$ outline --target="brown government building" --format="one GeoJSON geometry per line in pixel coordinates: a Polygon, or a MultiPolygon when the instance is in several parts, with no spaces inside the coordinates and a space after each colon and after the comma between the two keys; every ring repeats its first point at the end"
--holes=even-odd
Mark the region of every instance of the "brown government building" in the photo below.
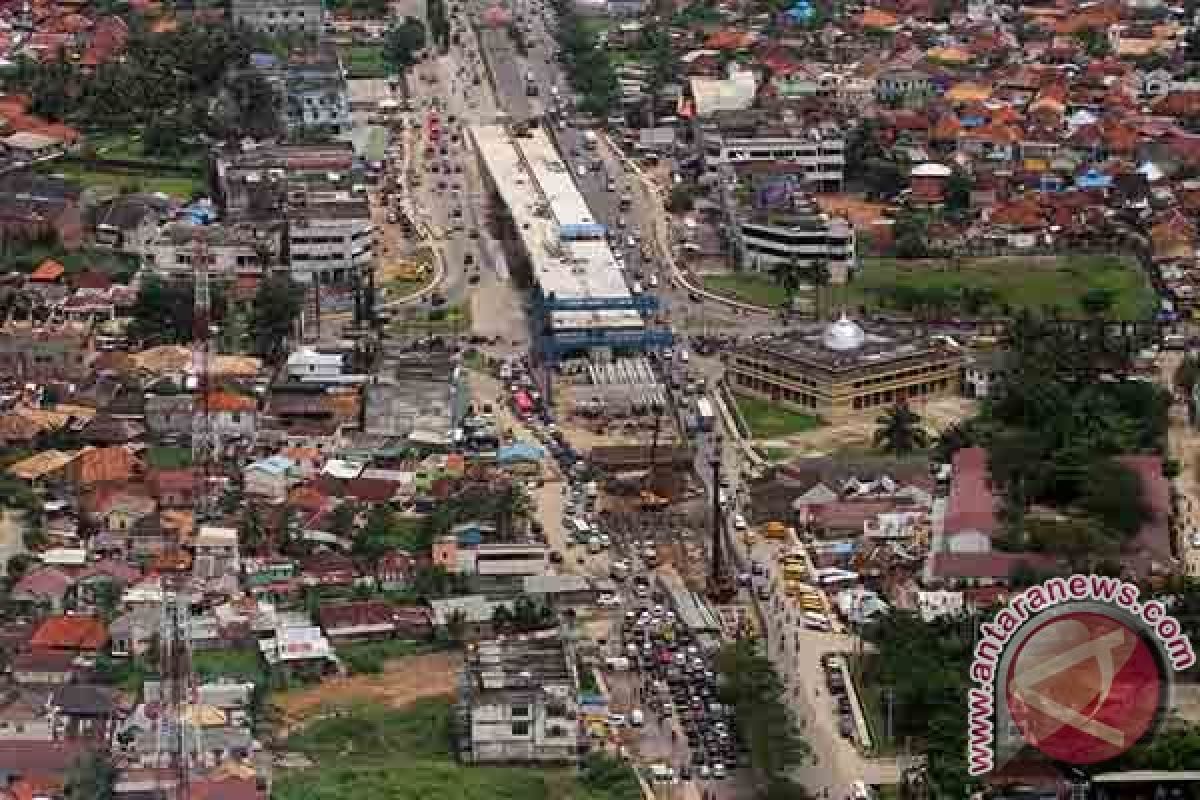
{"type": "Polygon", "coordinates": [[[737,348],[727,364],[727,379],[733,392],[758,397],[791,409],[810,414],[832,423],[878,415],[879,411],[904,400],[914,406],[923,400],[960,395],[964,354],[940,339],[920,334],[916,329],[872,328],[868,330],[844,315],[831,324],[811,326],[737,348]]]}

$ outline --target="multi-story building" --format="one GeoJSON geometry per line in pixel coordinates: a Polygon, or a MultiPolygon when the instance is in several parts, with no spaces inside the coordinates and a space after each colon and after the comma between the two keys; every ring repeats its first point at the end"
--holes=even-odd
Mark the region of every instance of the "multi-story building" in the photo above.
{"type": "Polygon", "coordinates": [[[564,763],[579,760],[578,683],[574,654],[569,642],[554,629],[481,642],[468,654],[461,680],[460,702],[466,724],[462,744],[464,760],[473,763],[535,762],[564,763]]]}
{"type": "Polygon", "coordinates": [[[165,225],[147,248],[146,261],[155,273],[170,277],[191,276],[198,249],[202,246],[206,254],[209,274],[214,277],[231,279],[240,274],[261,274],[264,266],[263,257],[279,251],[279,236],[277,231],[270,239],[259,227],[243,224],[225,224],[199,225],[183,222],[176,222],[165,225]]]}
{"type": "Polygon", "coordinates": [[[877,414],[884,408],[903,402],[913,404],[938,397],[959,395],[964,355],[936,340],[913,333],[880,328],[868,330],[844,316],[827,326],[815,325],[739,348],[729,361],[727,379],[733,392],[758,397],[835,423],[877,414]]]}
{"type": "Polygon", "coordinates": [[[352,144],[333,143],[309,146],[299,145],[268,146],[222,153],[217,157],[214,171],[226,218],[259,228],[286,230],[287,264],[293,278],[300,283],[353,283],[357,270],[369,268],[373,258],[373,228],[364,182],[356,170],[352,144]]]}
{"type": "Polygon", "coordinates": [[[287,220],[291,271],[294,279],[301,283],[342,284],[350,282],[355,271],[370,267],[373,256],[373,228],[367,198],[362,196],[344,196],[328,202],[304,202],[289,209],[287,220]]]}
{"type": "Polygon", "coordinates": [[[729,227],[737,260],[743,269],[755,271],[771,271],[778,265],[796,262],[805,267],[819,261],[828,265],[833,283],[844,283],[856,264],[856,241],[853,226],[845,220],[812,210],[756,208],[746,211],[735,211],[731,216],[729,227]]]}
{"type": "Polygon", "coordinates": [[[322,8],[319,0],[231,0],[231,16],[234,23],[268,34],[298,33],[315,37],[319,34],[322,23],[322,8]]]}
{"type": "Polygon", "coordinates": [[[332,46],[324,46],[302,51],[294,51],[285,61],[268,54],[255,54],[251,67],[266,79],[279,93],[281,115],[289,133],[318,130],[336,134],[346,130],[351,123],[349,89],[337,50],[332,46]]]}
{"type": "Polygon", "coordinates": [[[794,176],[802,187],[817,191],[825,190],[838,191],[842,186],[845,161],[845,138],[839,130],[814,128],[802,131],[774,130],[705,132],[701,138],[705,165],[712,171],[728,165],[738,172],[745,166],[763,164],[774,165],[776,172],[794,176]]]}

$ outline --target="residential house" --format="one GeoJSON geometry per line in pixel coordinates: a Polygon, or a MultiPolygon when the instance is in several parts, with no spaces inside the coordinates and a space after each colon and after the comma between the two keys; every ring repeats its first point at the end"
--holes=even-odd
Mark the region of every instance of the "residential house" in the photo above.
{"type": "Polygon", "coordinates": [[[93,656],[101,652],[108,641],[107,628],[102,620],[96,617],[81,615],[59,616],[47,617],[39,624],[30,641],[30,648],[34,651],[93,656]]]}
{"type": "Polygon", "coordinates": [[[173,394],[169,395],[149,395],[145,401],[145,418],[147,427],[151,433],[159,437],[164,437],[190,435],[194,424],[194,398],[189,394],[173,394]]]}
{"type": "Polygon", "coordinates": [[[416,562],[412,555],[400,550],[390,550],[378,558],[374,564],[376,582],[383,591],[394,591],[403,589],[410,585],[416,568],[416,562]]]}
{"type": "Polygon", "coordinates": [[[343,355],[339,353],[323,353],[307,347],[303,347],[289,354],[286,367],[288,379],[305,382],[320,382],[328,380],[336,380],[342,375],[343,361],[343,355]]]}
{"type": "Polygon", "coordinates": [[[216,527],[206,525],[199,528],[192,540],[192,546],[194,553],[193,574],[203,579],[213,579],[232,575],[236,576],[240,573],[238,534],[237,529],[216,527]]]}
{"type": "Polygon", "coordinates": [[[197,425],[206,424],[216,437],[223,442],[234,440],[252,441],[256,432],[257,404],[254,398],[225,391],[213,391],[208,394],[205,404],[207,421],[197,419],[197,425]]]}
{"type": "Polygon", "coordinates": [[[293,626],[281,624],[270,637],[259,639],[258,645],[264,659],[271,668],[287,674],[310,675],[322,675],[330,672],[336,668],[337,658],[332,646],[319,627],[311,626],[293,626]]]}
{"type": "Polygon", "coordinates": [[[322,605],[318,612],[318,621],[326,636],[334,643],[391,639],[396,638],[426,640],[432,636],[432,624],[429,610],[422,607],[402,607],[381,601],[354,601],[343,603],[322,605]]]}
{"type": "Polygon", "coordinates": [[[91,208],[88,213],[94,241],[97,246],[137,257],[149,257],[152,252],[152,246],[158,236],[160,227],[173,210],[171,201],[158,194],[135,193],[118,195],[91,208]]]}
{"type": "Polygon", "coordinates": [[[161,627],[161,613],[153,606],[140,606],[117,617],[109,626],[111,651],[114,656],[123,657],[141,657],[150,651],[161,627]]]}
{"type": "Polygon", "coordinates": [[[580,759],[577,695],[579,690],[574,657],[569,641],[559,636],[558,631],[542,631],[480,642],[469,652],[464,668],[460,701],[468,716],[470,745],[467,759],[473,763],[571,763],[580,759]]]}
{"type": "Polygon", "coordinates": [[[889,69],[875,75],[875,86],[876,98],[885,104],[914,105],[923,104],[935,91],[929,74],[915,69],[889,69]]]}
{"type": "Polygon", "coordinates": [[[191,467],[176,469],[152,469],[147,476],[147,484],[160,509],[175,508],[191,508],[194,502],[198,479],[197,471],[191,467]]]}
{"type": "Polygon", "coordinates": [[[300,579],[305,585],[317,587],[349,587],[354,585],[358,578],[358,572],[352,560],[343,554],[329,551],[315,554],[304,559],[301,564],[300,579]]]}
{"type": "Polygon", "coordinates": [[[55,613],[63,611],[63,602],[73,583],[72,578],[64,571],[54,567],[33,568],[20,578],[11,590],[11,599],[21,603],[28,603],[35,607],[45,608],[55,613]]]}
{"type": "Polygon", "coordinates": [[[8,741],[49,742],[55,739],[50,717],[45,710],[45,695],[14,687],[0,693],[0,741],[8,741]]]}
{"type": "Polygon", "coordinates": [[[261,497],[274,502],[283,502],[287,498],[289,490],[299,479],[294,470],[294,462],[283,456],[277,455],[253,462],[243,469],[243,481],[246,494],[261,497]]]}
{"type": "Polygon", "coordinates": [[[77,662],[78,658],[76,653],[69,650],[60,651],[42,650],[38,651],[19,653],[13,657],[11,663],[13,681],[20,686],[40,687],[70,683],[75,681],[87,670],[77,662]]]}
{"type": "Polygon", "coordinates": [[[88,447],[83,449],[67,468],[70,479],[83,489],[105,484],[128,483],[141,469],[141,463],[130,449],[123,446],[98,448],[88,447]]]}
{"type": "Polygon", "coordinates": [[[90,362],[95,354],[94,339],[89,329],[74,323],[67,323],[62,325],[28,326],[11,324],[0,328],[0,375],[20,381],[37,383],[54,380],[82,384],[91,377],[90,362]]]}
{"type": "Polygon", "coordinates": [[[999,501],[992,490],[988,473],[988,453],[982,446],[957,450],[952,461],[952,481],[947,502],[940,546],[935,543],[934,550],[952,554],[975,553],[986,553],[990,551],[992,537],[1001,529],[998,515],[999,501]]]}
{"type": "Polygon", "coordinates": [[[169,223],[156,231],[156,236],[146,247],[146,259],[156,273],[166,277],[190,277],[199,246],[204,249],[210,275],[215,279],[232,281],[241,275],[261,275],[264,269],[264,256],[278,251],[279,234],[265,231],[259,226],[228,222],[204,225],[181,221],[169,223]]]}
{"type": "Polygon", "coordinates": [[[83,224],[79,207],[80,189],[68,181],[23,171],[10,171],[0,174],[0,234],[22,236],[32,241],[51,233],[69,250],[77,249],[83,242],[83,224]]]}
{"type": "Polygon", "coordinates": [[[113,726],[118,710],[115,688],[90,685],[63,685],[54,689],[47,704],[50,711],[56,739],[87,741],[103,749],[108,746],[115,732],[113,726]]]}

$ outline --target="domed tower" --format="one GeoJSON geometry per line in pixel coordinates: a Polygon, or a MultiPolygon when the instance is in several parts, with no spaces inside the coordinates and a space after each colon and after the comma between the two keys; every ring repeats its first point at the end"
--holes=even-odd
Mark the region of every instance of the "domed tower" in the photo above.
{"type": "Polygon", "coordinates": [[[838,352],[845,352],[855,350],[861,347],[866,341],[866,334],[862,327],[853,321],[843,312],[838,319],[829,325],[823,333],[822,342],[827,349],[838,352]]]}

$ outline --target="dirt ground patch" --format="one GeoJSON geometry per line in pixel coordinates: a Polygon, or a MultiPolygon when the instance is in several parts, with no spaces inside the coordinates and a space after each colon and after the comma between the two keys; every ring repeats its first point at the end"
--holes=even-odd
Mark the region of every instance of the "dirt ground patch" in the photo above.
{"type": "MultiPolygon", "coordinates": [[[[755,444],[769,448],[789,449],[791,457],[827,455],[841,451],[873,448],[873,437],[877,427],[875,417],[865,417],[860,420],[825,427],[779,439],[756,440],[755,444]]],[[[963,398],[942,398],[925,402],[912,401],[910,405],[921,416],[924,427],[935,435],[957,422],[967,419],[977,412],[976,402],[963,398]]],[[[879,413],[883,414],[886,409],[880,408],[879,413]]]]}
{"type": "Polygon", "coordinates": [[[407,657],[388,662],[381,675],[347,677],[325,680],[313,687],[279,693],[272,696],[271,703],[279,712],[279,737],[284,738],[293,730],[327,709],[360,703],[383,704],[392,708],[403,708],[420,699],[454,694],[462,659],[459,653],[435,653],[407,657]]]}
{"type": "Polygon", "coordinates": [[[855,228],[867,228],[883,218],[883,211],[888,207],[884,204],[871,202],[849,195],[838,194],[818,195],[816,199],[819,207],[827,213],[848,217],[855,228]]]}

